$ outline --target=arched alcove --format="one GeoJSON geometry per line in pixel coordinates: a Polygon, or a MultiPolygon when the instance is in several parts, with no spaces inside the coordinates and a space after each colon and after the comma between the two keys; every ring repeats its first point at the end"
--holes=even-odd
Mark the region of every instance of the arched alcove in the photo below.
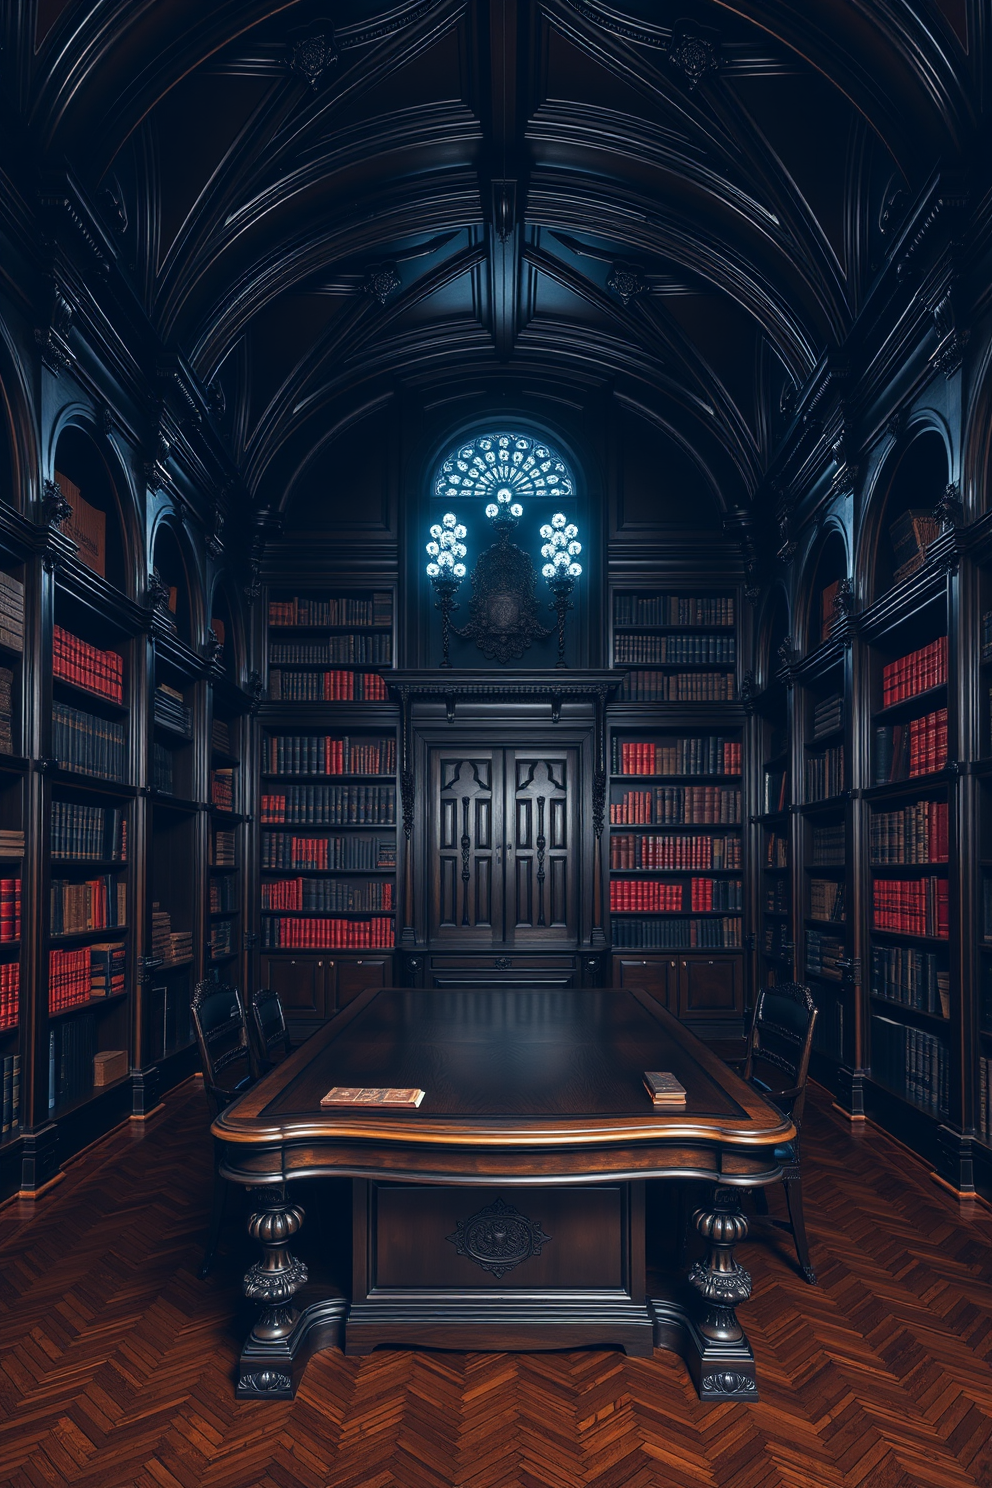
{"type": "Polygon", "coordinates": [[[189,645],[192,640],[192,599],[189,575],[176,534],[168,523],[161,523],[155,535],[153,550],[153,568],[162,583],[169,591],[167,607],[179,638],[189,645]]]}
{"type": "Polygon", "coordinates": [[[834,622],[838,614],[836,604],[843,582],[848,576],[848,555],[845,540],[838,528],[831,528],[808,557],[801,583],[804,611],[801,617],[803,650],[810,653],[830,639],[834,622]]]}
{"type": "Polygon", "coordinates": [[[73,508],[73,515],[62,524],[62,531],[76,542],[79,560],[124,593],[130,593],[129,568],[125,544],[121,492],[107,456],[95,439],[82,427],[72,424],[63,428],[57,439],[54,465],[56,481],[73,508]]]}
{"type": "Polygon", "coordinates": [[[903,448],[895,452],[888,469],[881,473],[874,500],[875,517],[869,528],[870,600],[877,599],[924,564],[927,545],[939,535],[940,523],[931,514],[948,484],[949,474],[947,447],[943,434],[931,426],[914,435],[903,448]]]}

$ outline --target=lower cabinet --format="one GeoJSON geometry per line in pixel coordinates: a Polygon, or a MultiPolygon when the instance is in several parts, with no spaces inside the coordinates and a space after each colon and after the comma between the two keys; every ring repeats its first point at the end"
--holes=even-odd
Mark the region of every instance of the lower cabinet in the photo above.
{"type": "Polygon", "coordinates": [[[307,1037],[368,986],[388,986],[392,980],[392,956],[360,955],[332,957],[304,953],[297,955],[262,956],[262,985],[272,988],[281,998],[293,1041],[298,1042],[307,1037]]]}
{"type": "Polygon", "coordinates": [[[686,1021],[711,1023],[739,1020],[743,1017],[743,961],[739,955],[653,955],[637,956],[615,954],[613,958],[613,986],[629,988],[639,987],[665,1005],[673,1014],[686,1021]]]}

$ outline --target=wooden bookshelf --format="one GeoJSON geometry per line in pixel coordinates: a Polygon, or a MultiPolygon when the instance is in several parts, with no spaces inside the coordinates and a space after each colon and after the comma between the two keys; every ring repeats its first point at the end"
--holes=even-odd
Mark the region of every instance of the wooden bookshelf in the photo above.
{"type": "Polygon", "coordinates": [[[849,721],[850,709],[844,653],[831,643],[831,630],[821,594],[816,633],[823,641],[801,666],[796,679],[794,713],[798,735],[794,762],[798,785],[796,842],[801,868],[799,888],[797,939],[802,979],[810,986],[819,1011],[813,1040],[818,1070],[834,1072],[842,1063],[856,1016],[856,989],[851,975],[853,950],[852,890],[848,851],[852,833],[849,721]]]}
{"type": "Polygon", "coordinates": [[[609,718],[609,913],[614,985],[643,985],[686,1021],[734,1027],[743,1011],[743,714],[737,705],[737,594],[731,590],[678,590],[648,584],[616,585],[611,589],[610,657],[627,674],[609,718]]]}
{"type": "Polygon", "coordinates": [[[303,1036],[370,982],[382,981],[391,969],[397,934],[398,759],[395,714],[382,677],[395,663],[394,596],[392,588],[342,588],[299,592],[271,589],[267,613],[268,696],[259,746],[259,830],[258,871],[262,982],[280,990],[296,1036],[303,1036]]]}
{"type": "Polygon", "coordinates": [[[946,768],[949,757],[947,675],[948,650],[946,604],[943,595],[871,638],[866,679],[871,731],[870,750],[871,785],[867,788],[866,967],[868,1054],[872,1082],[936,1123],[949,1117],[952,1085],[950,1062],[951,1001],[950,886],[948,865],[952,795],[946,768]]]}
{"type": "Polygon", "coordinates": [[[726,590],[684,592],[651,587],[629,588],[616,586],[611,591],[610,663],[628,672],[618,700],[623,703],[692,705],[733,702],[737,696],[737,597],[726,590]]]}

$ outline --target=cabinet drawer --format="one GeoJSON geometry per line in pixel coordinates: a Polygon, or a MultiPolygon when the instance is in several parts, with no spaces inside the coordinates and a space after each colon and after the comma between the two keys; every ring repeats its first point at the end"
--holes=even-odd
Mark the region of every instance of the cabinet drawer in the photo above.
{"type": "Polygon", "coordinates": [[[743,1012],[743,987],[742,960],[740,956],[711,957],[679,957],[679,972],[678,1017],[703,1020],[741,1016],[743,1012]]]}
{"type": "Polygon", "coordinates": [[[670,1011],[675,1011],[677,1007],[678,961],[670,956],[644,957],[613,955],[613,986],[620,988],[640,989],[652,996],[670,1011]]]}
{"type": "Polygon", "coordinates": [[[338,1009],[343,1008],[368,987],[384,987],[391,981],[392,957],[361,957],[355,960],[337,960],[336,1003],[338,1009]]]}

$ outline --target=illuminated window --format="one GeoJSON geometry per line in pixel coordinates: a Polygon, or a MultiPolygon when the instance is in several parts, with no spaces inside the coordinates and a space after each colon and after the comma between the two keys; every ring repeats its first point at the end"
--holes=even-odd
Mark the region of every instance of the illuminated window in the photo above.
{"type": "Polygon", "coordinates": [[[505,504],[508,493],[514,504],[523,498],[550,498],[557,501],[574,496],[574,482],[570,469],[557,451],[544,441],[519,433],[498,432],[480,435],[457,447],[442,462],[433,483],[433,496],[450,505],[461,499],[501,500],[505,504]]]}

